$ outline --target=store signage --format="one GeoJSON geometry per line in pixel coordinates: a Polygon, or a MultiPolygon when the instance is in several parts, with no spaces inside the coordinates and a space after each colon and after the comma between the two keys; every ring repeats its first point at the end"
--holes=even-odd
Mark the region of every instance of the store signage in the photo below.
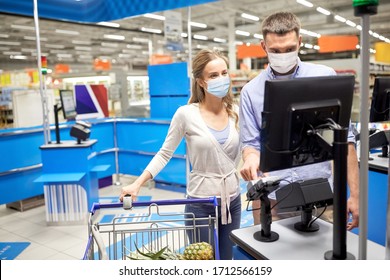
{"type": "Polygon", "coordinates": [[[183,44],[183,39],[181,35],[182,33],[182,19],[181,14],[180,12],[166,11],[164,13],[165,18],[164,25],[164,34],[166,42],[165,46],[168,50],[173,51],[181,51],[184,49],[183,44]]]}
{"type": "Polygon", "coordinates": [[[319,38],[318,39],[319,53],[339,52],[346,51],[352,51],[356,50],[356,46],[359,44],[358,37],[354,35],[340,35],[328,36],[324,35],[319,38]]]}
{"type": "Polygon", "coordinates": [[[95,59],[93,65],[95,71],[107,71],[111,69],[111,62],[109,60],[105,59],[95,59]]]}
{"type": "Polygon", "coordinates": [[[267,56],[265,51],[263,49],[260,44],[252,44],[250,45],[241,45],[237,46],[237,57],[238,59],[251,58],[263,58],[267,56]]]}

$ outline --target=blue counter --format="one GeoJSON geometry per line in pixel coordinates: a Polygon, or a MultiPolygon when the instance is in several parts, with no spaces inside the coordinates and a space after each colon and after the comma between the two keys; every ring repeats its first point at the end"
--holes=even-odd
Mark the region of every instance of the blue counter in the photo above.
{"type": "MultiPolygon", "coordinates": [[[[97,140],[95,149],[97,165],[110,165],[108,169],[98,173],[98,179],[115,174],[118,168],[118,173],[139,176],[150,160],[158,151],[165,139],[170,123],[169,119],[110,119],[90,120],[92,125],[90,139],[97,140]]],[[[10,203],[43,194],[43,184],[34,182],[42,173],[42,161],[40,148],[44,143],[43,128],[39,127],[0,130],[0,149],[1,153],[0,170],[0,204],[10,203]]],[[[186,183],[185,165],[185,145],[183,141],[176,151],[171,161],[154,180],[166,184],[171,184],[184,187],[186,183]]],[[[60,141],[77,141],[68,134],[74,122],[60,124],[60,141]]],[[[54,127],[51,127],[51,142],[56,143],[54,127]]]]}

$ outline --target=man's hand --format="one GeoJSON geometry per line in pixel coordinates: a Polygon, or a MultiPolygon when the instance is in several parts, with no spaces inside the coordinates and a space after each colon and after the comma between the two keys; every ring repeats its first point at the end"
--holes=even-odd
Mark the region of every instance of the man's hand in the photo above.
{"type": "Polygon", "coordinates": [[[242,178],[246,181],[254,180],[258,178],[259,165],[260,161],[260,155],[259,151],[249,147],[244,149],[242,156],[244,162],[242,167],[240,171],[242,178]]]}
{"type": "Polygon", "coordinates": [[[351,230],[359,226],[359,203],[358,198],[354,198],[350,197],[347,202],[347,230],[351,230]],[[350,220],[349,221],[348,216],[351,215],[352,220],[350,220]]]}

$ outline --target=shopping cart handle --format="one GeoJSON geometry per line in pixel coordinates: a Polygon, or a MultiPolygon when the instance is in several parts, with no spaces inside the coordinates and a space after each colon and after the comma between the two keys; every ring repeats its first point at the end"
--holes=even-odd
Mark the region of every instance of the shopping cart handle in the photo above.
{"type": "MultiPolygon", "coordinates": [[[[139,201],[133,201],[132,203],[132,207],[143,206],[148,206],[152,204],[163,205],[177,205],[184,204],[205,203],[211,203],[215,206],[218,206],[218,201],[216,197],[211,197],[207,198],[199,198],[183,199],[161,200],[139,201]]],[[[96,210],[104,208],[123,208],[123,204],[124,203],[121,202],[117,203],[94,203],[90,211],[93,215],[94,214],[96,210]]]]}

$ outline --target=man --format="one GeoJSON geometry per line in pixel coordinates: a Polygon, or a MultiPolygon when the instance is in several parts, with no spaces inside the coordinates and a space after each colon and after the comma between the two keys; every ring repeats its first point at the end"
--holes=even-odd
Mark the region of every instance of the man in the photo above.
{"type": "MultiPolygon", "coordinates": [[[[240,98],[240,135],[243,164],[240,174],[245,181],[255,180],[263,176],[279,176],[290,182],[318,178],[332,178],[332,171],[331,162],[325,162],[314,164],[262,174],[259,169],[260,155],[260,137],[261,111],[263,107],[265,80],[292,79],[305,77],[337,75],[335,71],[329,67],[300,61],[298,54],[302,39],[300,35],[300,21],[294,14],[287,12],[278,12],[267,17],[262,24],[263,39],[260,44],[267,54],[269,63],[268,67],[243,87],[240,98]]],[[[350,194],[347,204],[347,210],[352,219],[347,222],[347,229],[350,230],[358,226],[359,216],[359,187],[358,162],[355,147],[355,138],[350,128],[348,139],[348,183],[350,194]]],[[[255,225],[260,223],[259,211],[253,211],[255,225]]],[[[260,201],[253,201],[253,209],[260,209],[260,201]]],[[[273,206],[275,203],[275,194],[271,193],[269,197],[273,206]]]]}

